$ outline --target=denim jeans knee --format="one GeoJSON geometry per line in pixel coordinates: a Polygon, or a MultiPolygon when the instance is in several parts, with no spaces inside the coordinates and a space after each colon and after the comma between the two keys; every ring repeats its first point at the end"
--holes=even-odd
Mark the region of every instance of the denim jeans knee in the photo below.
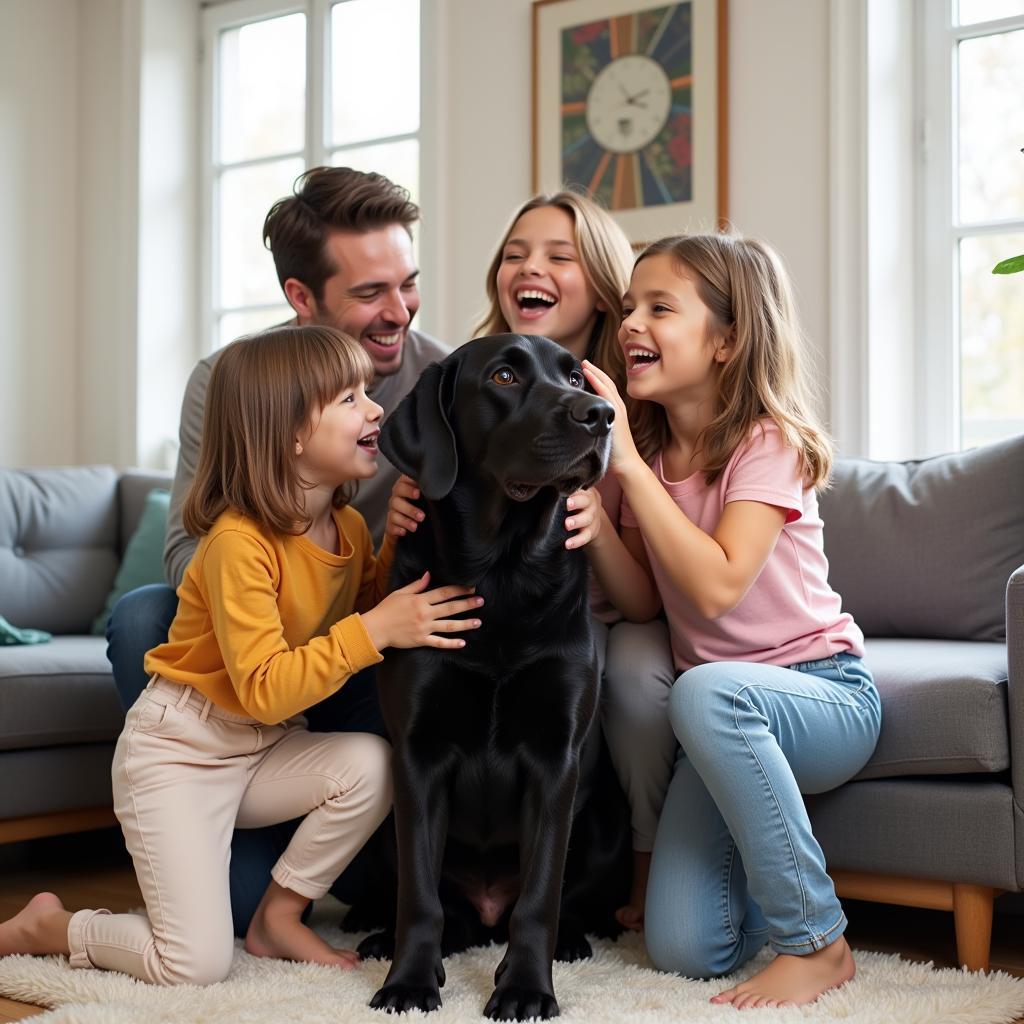
{"type": "Polygon", "coordinates": [[[687,670],[677,678],[670,695],[669,704],[669,716],[674,732],[684,750],[691,750],[710,741],[712,723],[730,709],[736,685],[728,670],[729,663],[707,663],[687,670]]]}

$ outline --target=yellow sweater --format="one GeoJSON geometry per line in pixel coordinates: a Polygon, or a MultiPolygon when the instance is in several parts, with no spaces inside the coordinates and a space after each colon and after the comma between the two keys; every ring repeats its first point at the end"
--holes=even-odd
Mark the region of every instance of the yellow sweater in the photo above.
{"type": "Polygon", "coordinates": [[[393,541],[386,539],[377,560],[365,521],[353,507],[333,511],[340,538],[340,555],[333,555],[302,536],[278,535],[236,511],[224,511],[202,539],[178,590],[179,606],[166,643],[147,653],[144,670],[198,690],[220,708],[275,725],[336,692],[353,673],[382,660],[357,613],[373,608],[386,593],[387,577],[393,555],[393,541]]]}

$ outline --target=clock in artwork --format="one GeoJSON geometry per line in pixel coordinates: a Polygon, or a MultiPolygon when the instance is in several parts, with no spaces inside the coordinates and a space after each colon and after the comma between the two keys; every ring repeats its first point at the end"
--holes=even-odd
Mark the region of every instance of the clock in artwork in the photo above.
{"type": "Polygon", "coordinates": [[[561,31],[561,180],[585,187],[613,211],[692,201],[694,188],[692,0],[564,27],[561,31]]]}

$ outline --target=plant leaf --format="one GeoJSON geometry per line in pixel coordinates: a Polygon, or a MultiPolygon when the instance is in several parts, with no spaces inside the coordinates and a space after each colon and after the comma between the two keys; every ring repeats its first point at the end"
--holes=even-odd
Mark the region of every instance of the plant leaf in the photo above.
{"type": "Polygon", "coordinates": [[[992,274],[1011,274],[1020,272],[1024,272],[1024,254],[1018,256],[1006,259],[998,263],[992,270],[992,274]]]}

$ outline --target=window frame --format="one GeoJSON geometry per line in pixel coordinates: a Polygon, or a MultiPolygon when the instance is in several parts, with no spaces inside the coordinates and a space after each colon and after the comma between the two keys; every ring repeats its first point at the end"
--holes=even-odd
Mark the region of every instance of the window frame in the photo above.
{"type": "Polygon", "coordinates": [[[434,154],[425,152],[424,114],[427,108],[424,91],[423,55],[426,40],[433,35],[428,19],[434,17],[432,0],[420,0],[420,97],[419,126],[416,132],[370,138],[351,144],[327,145],[331,129],[331,10],[340,0],[227,0],[204,7],[202,12],[200,52],[201,73],[200,108],[200,232],[198,337],[201,357],[219,348],[219,321],[227,314],[268,310],[287,304],[283,293],[278,301],[225,308],[219,304],[218,193],[220,179],[225,170],[256,166],[290,158],[301,158],[307,168],[328,164],[336,152],[411,139],[418,141],[418,193],[421,200],[425,193],[425,163],[434,154]],[[306,15],[306,84],[304,144],[303,149],[227,163],[215,159],[220,108],[217,53],[218,39],[223,31],[295,13],[306,15]]]}
{"type": "Polygon", "coordinates": [[[935,0],[918,0],[920,50],[921,206],[918,252],[921,339],[918,394],[928,396],[922,407],[921,428],[927,451],[954,451],[962,448],[961,355],[961,330],[959,249],[962,239],[1024,231],[1024,215],[1012,219],[965,224],[959,216],[958,143],[958,46],[964,40],[1024,29],[1024,13],[1011,17],[963,25],[956,24],[956,0],[936,4],[935,0]]]}

